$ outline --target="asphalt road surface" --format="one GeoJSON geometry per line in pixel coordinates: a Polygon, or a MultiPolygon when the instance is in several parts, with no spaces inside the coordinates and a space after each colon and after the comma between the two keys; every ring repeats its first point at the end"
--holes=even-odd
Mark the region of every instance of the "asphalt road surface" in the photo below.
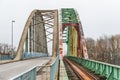
{"type": "Polygon", "coordinates": [[[5,64],[0,65],[0,80],[9,80],[9,79],[18,75],[30,69],[31,68],[35,67],[36,66],[41,66],[46,63],[50,60],[50,57],[43,57],[39,58],[27,60],[16,62],[5,64]]]}

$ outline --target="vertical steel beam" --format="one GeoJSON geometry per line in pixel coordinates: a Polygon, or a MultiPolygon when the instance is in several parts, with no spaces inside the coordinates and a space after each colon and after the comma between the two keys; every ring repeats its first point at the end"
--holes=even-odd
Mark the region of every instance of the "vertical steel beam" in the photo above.
{"type": "Polygon", "coordinates": [[[30,45],[29,49],[30,53],[32,49],[31,48],[32,45],[30,44],[32,43],[31,36],[31,26],[30,24],[29,33],[29,45],[30,45]]]}
{"type": "Polygon", "coordinates": [[[52,57],[55,58],[58,50],[58,10],[54,10],[54,22],[53,35],[53,39],[52,52],[52,57]]]}
{"type": "Polygon", "coordinates": [[[28,31],[27,33],[25,43],[25,52],[28,52],[28,31]]]}
{"type": "Polygon", "coordinates": [[[33,46],[32,44],[33,48],[33,53],[35,50],[35,41],[34,43],[35,39],[35,24],[34,26],[35,22],[35,14],[33,17],[33,26],[32,30],[33,28],[32,32],[33,31],[32,35],[33,35],[32,39],[33,38],[32,42],[33,40],[33,46]]]}

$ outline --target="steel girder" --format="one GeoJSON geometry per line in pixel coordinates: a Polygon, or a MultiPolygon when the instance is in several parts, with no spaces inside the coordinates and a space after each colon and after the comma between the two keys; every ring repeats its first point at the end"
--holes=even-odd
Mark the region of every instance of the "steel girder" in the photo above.
{"type": "Polygon", "coordinates": [[[56,57],[56,56],[58,49],[58,10],[35,10],[31,12],[30,16],[29,16],[24,28],[19,44],[17,51],[17,56],[16,54],[15,60],[20,60],[21,58],[22,53],[25,52],[39,52],[48,53],[47,44],[48,42],[52,41],[52,56],[55,57],[56,57]]]}

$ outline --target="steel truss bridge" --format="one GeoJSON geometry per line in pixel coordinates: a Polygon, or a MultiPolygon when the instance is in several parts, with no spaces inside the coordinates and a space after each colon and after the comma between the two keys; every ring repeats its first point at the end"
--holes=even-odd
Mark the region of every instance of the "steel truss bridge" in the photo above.
{"type": "MultiPolygon", "coordinates": [[[[50,69],[49,79],[52,80],[59,79],[58,76],[62,76],[63,72],[61,72],[61,68],[62,68],[65,67],[65,66],[63,62],[69,63],[65,65],[70,65],[72,70],[83,80],[99,80],[97,79],[104,80],[120,80],[120,67],[118,66],[113,65],[105,63],[92,60],[89,60],[83,31],[81,22],[78,14],[76,10],[72,8],[63,8],[60,10],[36,10],[32,11],[25,24],[22,35],[20,39],[20,40],[16,54],[13,60],[12,59],[11,61],[9,56],[0,56],[1,64],[0,75],[0,79],[23,80],[35,80],[36,78],[36,71],[38,71],[38,66],[41,67],[49,67],[50,69]],[[8,78],[4,78],[5,76],[1,74],[3,74],[7,75],[8,71],[12,70],[10,69],[4,70],[4,65],[8,65],[3,63],[9,63],[7,64],[13,66],[13,62],[17,65],[23,66],[22,68],[18,67],[20,68],[14,67],[17,69],[15,70],[21,69],[21,72],[25,65],[26,63],[26,67],[25,68],[29,65],[30,68],[26,71],[24,71],[23,69],[24,73],[16,72],[19,74],[15,75],[16,74],[12,75],[8,78]],[[63,44],[64,42],[67,46],[67,53],[66,57],[63,57],[63,44]],[[48,65],[42,65],[42,61],[48,60],[48,62],[50,59],[52,64],[48,65]],[[78,64],[88,70],[88,71],[81,69],[83,70],[78,70],[78,67],[73,67],[76,65],[78,66],[78,64]],[[91,72],[88,77],[88,74],[85,72],[89,72],[90,71],[96,76],[97,73],[97,77],[91,77],[91,72]],[[28,63],[37,63],[33,65],[35,66],[31,68],[29,64],[28,63]],[[41,60],[40,64],[35,61],[39,61],[38,60],[34,60],[32,59],[37,59],[40,58],[41,60]],[[51,50],[52,57],[50,57],[49,50],[50,48],[51,50]],[[24,64],[24,65],[19,65],[23,63],[18,63],[22,60],[24,64]],[[26,60],[31,61],[29,62],[26,60]],[[51,47],[48,46],[50,45],[51,47]],[[5,59],[10,59],[8,60],[5,59]]],[[[64,69],[64,73],[66,73],[60,80],[67,80],[69,79],[69,75],[66,70],[65,68],[64,69]]],[[[47,63],[45,62],[43,62],[43,63],[47,63]]],[[[14,68],[11,69],[14,70],[14,68]]]]}

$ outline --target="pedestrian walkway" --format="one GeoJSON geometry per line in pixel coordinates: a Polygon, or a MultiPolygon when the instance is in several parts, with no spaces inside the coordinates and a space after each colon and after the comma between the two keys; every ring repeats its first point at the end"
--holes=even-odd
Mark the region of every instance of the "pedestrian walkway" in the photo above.
{"type": "Polygon", "coordinates": [[[68,77],[66,71],[65,66],[62,59],[61,61],[60,59],[60,69],[59,80],[68,80],[68,77]]]}

